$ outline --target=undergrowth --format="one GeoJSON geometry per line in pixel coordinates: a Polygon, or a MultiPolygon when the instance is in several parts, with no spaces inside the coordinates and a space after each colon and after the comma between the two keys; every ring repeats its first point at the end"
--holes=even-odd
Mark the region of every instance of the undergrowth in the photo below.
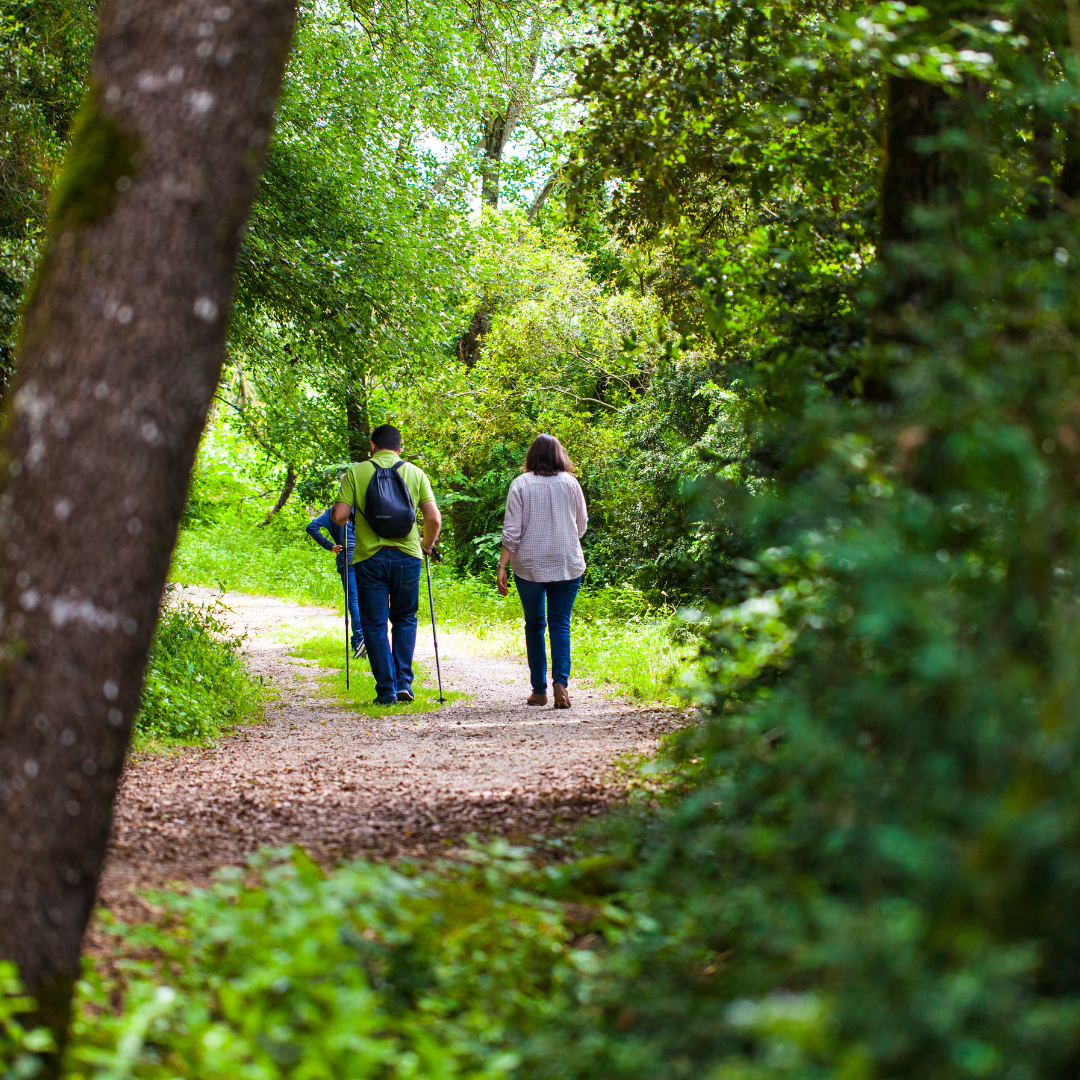
{"type": "Polygon", "coordinates": [[[103,1076],[163,1080],[215,1077],[287,1078],[339,1077],[500,1079],[517,1071],[529,1055],[528,1040],[561,1011],[574,1006],[577,983],[597,965],[588,943],[625,931],[630,916],[601,898],[586,896],[588,864],[534,868],[526,850],[499,842],[440,866],[349,864],[326,876],[303,852],[263,854],[246,870],[224,870],[210,889],[154,898],[162,913],[157,924],[117,929],[119,952],[154,958],[124,961],[113,979],[85,967],[64,1075],[70,1080],[103,1076]]]}
{"type": "Polygon", "coordinates": [[[254,680],[248,673],[238,651],[243,639],[234,634],[213,607],[197,605],[167,597],[160,613],[151,648],[140,706],[134,725],[134,750],[162,748],[174,744],[207,743],[231,727],[257,718],[268,692],[261,681],[254,680]]]}

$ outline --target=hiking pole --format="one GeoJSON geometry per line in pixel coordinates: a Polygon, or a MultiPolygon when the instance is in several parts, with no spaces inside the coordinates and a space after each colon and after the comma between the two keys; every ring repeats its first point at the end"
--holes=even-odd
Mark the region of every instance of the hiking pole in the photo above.
{"type": "MultiPolygon", "coordinates": [[[[438,647],[430,567],[428,555],[426,551],[424,557],[427,579],[427,583],[429,595],[429,602],[433,635],[434,648],[439,690],[439,704],[445,704],[441,679],[441,672],[438,647]]],[[[436,562],[441,561],[442,556],[433,545],[431,554],[436,562]]]]}
{"type": "Polygon", "coordinates": [[[348,556],[348,520],[342,527],[343,553],[344,564],[343,571],[343,578],[345,590],[345,615],[344,619],[345,631],[345,652],[346,686],[347,692],[350,687],[350,662],[349,605],[350,596],[349,587],[349,579],[351,575],[351,567],[348,556]]]}

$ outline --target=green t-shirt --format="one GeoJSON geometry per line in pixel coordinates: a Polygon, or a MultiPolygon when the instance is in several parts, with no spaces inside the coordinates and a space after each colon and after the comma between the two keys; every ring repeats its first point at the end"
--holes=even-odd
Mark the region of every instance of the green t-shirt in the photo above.
{"type": "MultiPolygon", "coordinates": [[[[396,547],[417,558],[423,558],[419,528],[414,524],[412,531],[403,539],[390,539],[379,537],[372,529],[362,514],[366,501],[367,488],[375,471],[373,463],[383,467],[392,467],[399,459],[399,455],[390,449],[375,452],[370,461],[352,464],[345,473],[338,494],[338,501],[347,503],[357,508],[355,519],[355,542],[353,563],[359,563],[371,557],[382,547],[396,547]]],[[[417,508],[425,501],[434,501],[433,491],[429,480],[422,469],[406,461],[398,471],[417,508]]]]}

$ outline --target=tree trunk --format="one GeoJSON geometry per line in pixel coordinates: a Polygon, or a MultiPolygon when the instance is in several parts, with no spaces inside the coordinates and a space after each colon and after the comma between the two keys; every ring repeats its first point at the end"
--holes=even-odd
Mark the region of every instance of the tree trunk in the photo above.
{"type": "Polygon", "coordinates": [[[1050,211],[1052,190],[1053,174],[1054,123],[1047,110],[1036,104],[1033,108],[1033,136],[1032,155],[1035,168],[1035,186],[1028,214],[1034,219],[1039,220],[1045,219],[1050,211]]]}
{"type": "Polygon", "coordinates": [[[14,961],[39,1005],[39,1016],[62,1044],[81,947],[106,849],[115,792],[139,699],[146,658],[203,423],[220,375],[237,250],[256,189],[294,21],[294,0],[231,0],[228,8],[199,0],[105,0],[88,100],[75,126],[71,151],[54,193],[47,247],[25,318],[18,374],[9,394],[0,486],[0,957],[14,961]]]}
{"type": "Polygon", "coordinates": [[[260,527],[266,527],[273,518],[286,504],[296,486],[297,476],[294,468],[290,463],[287,467],[287,474],[277,502],[268,512],[264,520],[260,523],[260,527]]]}
{"type": "MultiPolygon", "coordinates": [[[[955,211],[959,205],[961,175],[975,166],[963,162],[957,153],[933,144],[948,128],[964,122],[962,93],[953,98],[940,86],[910,78],[887,76],[880,195],[879,258],[889,270],[883,279],[887,284],[872,319],[871,330],[875,342],[911,342],[911,316],[921,308],[941,303],[950,287],[948,275],[926,275],[921,261],[904,248],[924,236],[918,211],[955,211]]],[[[860,375],[863,397],[873,400],[887,400],[892,393],[881,373],[867,370],[860,375]]]]}
{"type": "Polygon", "coordinates": [[[1072,203],[1080,197],[1080,116],[1075,109],[1070,109],[1065,126],[1064,156],[1057,184],[1058,201],[1071,209],[1072,203]]]}
{"type": "Polygon", "coordinates": [[[486,300],[474,315],[466,332],[458,339],[457,348],[459,360],[471,371],[479,360],[482,349],[484,336],[490,331],[491,321],[491,315],[486,300]]]}
{"type": "Polygon", "coordinates": [[[503,115],[494,115],[486,118],[485,123],[484,154],[484,163],[482,169],[481,199],[483,204],[498,209],[500,190],[500,169],[503,152],[507,139],[507,121],[503,115]]]}
{"type": "Polygon", "coordinates": [[[915,207],[928,205],[943,188],[956,186],[956,179],[949,156],[939,150],[924,149],[920,143],[941,133],[944,115],[950,103],[949,94],[940,86],[910,78],[888,76],[886,82],[886,105],[881,190],[880,244],[883,249],[892,243],[913,240],[918,233],[911,213],[915,207]]]}
{"type": "Polygon", "coordinates": [[[346,391],[346,403],[348,438],[348,450],[351,462],[361,462],[370,459],[370,419],[368,411],[366,389],[359,381],[346,391]]]}

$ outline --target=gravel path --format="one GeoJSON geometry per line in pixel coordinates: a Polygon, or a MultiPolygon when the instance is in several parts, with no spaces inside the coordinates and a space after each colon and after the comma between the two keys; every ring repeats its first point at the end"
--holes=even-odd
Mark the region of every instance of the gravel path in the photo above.
{"type": "MultiPolygon", "coordinates": [[[[652,752],[660,735],[686,722],[680,712],[640,706],[577,683],[571,687],[574,705],[569,711],[525,707],[529,686],[525,663],[481,655],[470,638],[440,634],[444,686],[470,696],[430,713],[369,718],[326,701],[315,665],[289,657],[283,635],[340,628],[332,611],[271,598],[228,593],[224,597],[233,627],[248,634],[245,649],[250,669],[278,689],[279,699],[267,706],[265,722],[239,729],[214,747],[141,758],[127,767],[118,797],[111,848],[101,888],[101,901],[125,918],[136,914],[134,890],[177,882],[202,882],[219,866],[238,863],[264,845],[300,844],[324,863],[347,857],[421,856],[451,847],[469,833],[517,838],[555,830],[604,808],[622,796],[613,765],[620,755],[652,752]]],[[[431,639],[421,632],[416,657],[434,671],[431,639]]],[[[199,602],[215,596],[210,590],[187,588],[183,594],[199,602]]]]}

